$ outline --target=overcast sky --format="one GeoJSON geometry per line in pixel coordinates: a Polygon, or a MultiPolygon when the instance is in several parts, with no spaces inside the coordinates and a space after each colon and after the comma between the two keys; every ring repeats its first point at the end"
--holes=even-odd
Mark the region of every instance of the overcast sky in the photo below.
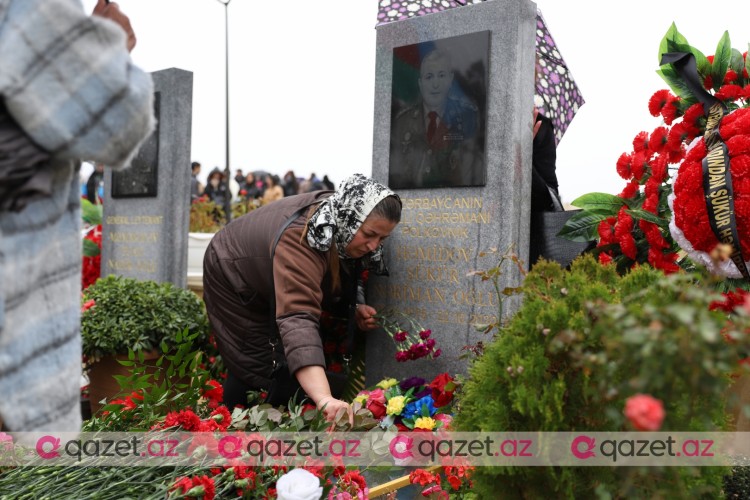
{"type": "MultiPolygon", "coordinates": [[[[336,183],[352,172],[371,173],[372,155],[377,0],[279,0],[269,1],[233,0],[229,6],[230,112],[231,169],[268,170],[282,176],[289,169],[301,176],[328,174],[336,183]]],[[[745,52],[750,37],[745,4],[738,1],[634,0],[622,2],[539,0],[537,4],[586,101],[559,145],[557,166],[561,195],[566,202],[592,190],[617,194],[625,184],[615,173],[615,162],[621,153],[632,149],[632,140],[640,130],[651,131],[660,123],[648,113],[647,100],[656,90],[667,87],[656,74],[659,42],[673,21],[690,43],[709,56],[725,30],[729,31],[733,47],[745,52]]],[[[215,166],[225,168],[225,7],[216,0],[119,0],[120,7],[130,17],[139,41],[132,55],[135,62],[150,71],[174,67],[194,72],[192,140],[192,158],[204,164],[204,174],[215,166]]],[[[83,0],[87,12],[92,10],[95,0],[83,0]]]]}

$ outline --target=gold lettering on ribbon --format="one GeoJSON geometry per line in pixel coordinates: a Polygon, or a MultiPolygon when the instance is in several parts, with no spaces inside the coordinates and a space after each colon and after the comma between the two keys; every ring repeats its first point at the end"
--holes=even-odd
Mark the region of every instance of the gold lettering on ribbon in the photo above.
{"type": "Polygon", "coordinates": [[[725,145],[719,133],[719,125],[725,113],[722,103],[716,103],[711,106],[708,114],[704,139],[708,152],[703,162],[703,181],[706,198],[706,204],[710,224],[715,235],[722,243],[731,245],[733,249],[731,256],[733,262],[745,278],[750,278],[737,236],[730,174],[729,169],[729,160],[725,145]]]}

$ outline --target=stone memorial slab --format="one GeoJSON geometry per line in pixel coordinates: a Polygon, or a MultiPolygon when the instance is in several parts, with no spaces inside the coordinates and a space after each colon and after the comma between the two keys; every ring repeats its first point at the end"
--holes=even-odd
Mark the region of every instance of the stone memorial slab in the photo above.
{"type": "Polygon", "coordinates": [[[103,215],[102,276],[114,274],[137,279],[170,282],[184,289],[187,278],[187,243],[189,220],[192,99],[192,72],[172,68],[152,73],[155,89],[155,109],[158,125],[151,137],[145,142],[128,169],[119,172],[105,171],[104,182],[105,187],[103,215]]]}
{"type": "MultiPolygon", "coordinates": [[[[493,285],[472,275],[472,271],[488,269],[497,264],[497,257],[482,256],[485,251],[513,249],[524,262],[528,259],[535,50],[536,5],[527,0],[493,0],[378,26],[377,39],[373,161],[373,178],[390,185],[403,199],[402,221],[385,245],[390,277],[372,277],[368,284],[369,302],[379,310],[393,309],[410,315],[431,331],[443,353],[438,359],[396,363],[394,343],[385,335],[369,334],[367,342],[366,380],[371,385],[385,377],[422,376],[426,378],[441,373],[466,373],[467,361],[459,358],[465,346],[490,340],[473,326],[497,320],[499,299],[493,285]],[[431,109],[437,109],[436,118],[430,116],[431,109]]],[[[500,278],[499,288],[518,286],[522,278],[517,266],[506,266],[500,278]]],[[[517,306],[517,301],[504,302],[504,314],[517,306]]]]}

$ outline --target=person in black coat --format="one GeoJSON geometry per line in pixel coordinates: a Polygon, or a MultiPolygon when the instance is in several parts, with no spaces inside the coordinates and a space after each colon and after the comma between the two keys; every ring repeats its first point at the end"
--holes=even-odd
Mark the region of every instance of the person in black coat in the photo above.
{"type": "Polygon", "coordinates": [[[550,119],[535,110],[535,122],[532,161],[532,181],[531,208],[532,212],[554,211],[555,207],[549,189],[552,188],[557,194],[558,188],[558,183],[556,175],[556,147],[554,133],[554,127],[550,119]]]}
{"type": "Polygon", "coordinates": [[[222,171],[220,171],[217,167],[211,171],[208,177],[208,182],[205,188],[204,194],[208,196],[210,200],[214,202],[218,207],[223,207],[227,198],[229,195],[226,184],[224,181],[224,176],[222,171]]]}
{"type": "Polygon", "coordinates": [[[87,180],[86,191],[87,198],[93,205],[98,203],[99,188],[103,185],[104,169],[104,165],[100,163],[95,163],[95,169],[87,180]]]}

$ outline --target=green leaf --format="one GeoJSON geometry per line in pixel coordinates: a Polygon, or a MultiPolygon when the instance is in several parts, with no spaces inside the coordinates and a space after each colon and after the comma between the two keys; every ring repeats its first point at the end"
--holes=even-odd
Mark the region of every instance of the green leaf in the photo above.
{"type": "Polygon", "coordinates": [[[102,223],[102,205],[96,205],[92,204],[89,200],[85,198],[81,200],[81,206],[82,220],[88,224],[93,225],[97,225],[102,223]]]}
{"type": "Polygon", "coordinates": [[[92,241],[88,239],[83,239],[83,255],[87,257],[93,257],[99,255],[101,252],[101,250],[97,244],[92,241]]]}
{"type": "Polygon", "coordinates": [[[731,52],[731,58],[729,63],[729,67],[740,77],[742,76],[742,72],[745,65],[745,61],[742,54],[740,51],[732,47],[731,52]]]}
{"type": "Polygon", "coordinates": [[[667,32],[662,39],[659,46],[659,51],[657,55],[657,64],[661,64],[662,54],[674,51],[670,49],[670,45],[689,45],[684,36],[678,32],[675,22],[673,22],[667,32]]]}
{"type": "Polygon", "coordinates": [[[626,211],[635,219],[642,220],[653,223],[663,229],[668,229],[669,221],[650,212],[642,209],[631,209],[626,211]]]}
{"type": "Polygon", "coordinates": [[[584,242],[592,241],[598,239],[598,226],[600,222],[606,219],[609,215],[586,210],[576,214],[567,221],[562,229],[556,236],[573,241],[584,242]]]}
{"type": "Polygon", "coordinates": [[[715,91],[718,90],[722,85],[732,56],[732,52],[729,34],[728,31],[725,31],[717,46],[712,65],[712,70],[711,74],[715,91]]]}
{"type": "Polygon", "coordinates": [[[606,193],[594,192],[592,193],[585,194],[575,199],[571,204],[572,205],[585,210],[592,210],[608,211],[612,216],[616,215],[619,210],[625,203],[623,199],[617,196],[606,193]]]}

